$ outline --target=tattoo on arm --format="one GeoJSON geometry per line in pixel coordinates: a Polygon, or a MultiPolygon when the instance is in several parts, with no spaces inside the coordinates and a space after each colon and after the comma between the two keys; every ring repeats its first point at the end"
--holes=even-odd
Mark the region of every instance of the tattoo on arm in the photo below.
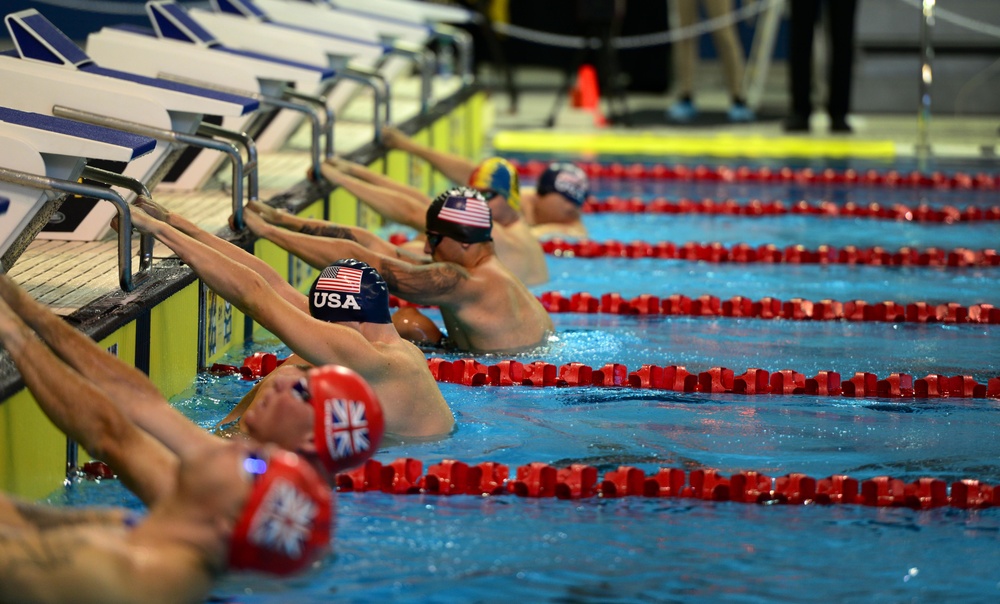
{"type": "Polygon", "coordinates": [[[333,225],[315,225],[307,224],[302,226],[299,232],[303,234],[356,241],[357,239],[350,229],[333,225]]]}
{"type": "Polygon", "coordinates": [[[430,295],[435,297],[453,292],[462,282],[468,279],[468,273],[455,264],[439,262],[428,266],[423,270],[412,270],[413,265],[390,263],[383,263],[381,272],[390,292],[419,297],[430,295]],[[405,269],[410,266],[410,270],[405,269]]]}

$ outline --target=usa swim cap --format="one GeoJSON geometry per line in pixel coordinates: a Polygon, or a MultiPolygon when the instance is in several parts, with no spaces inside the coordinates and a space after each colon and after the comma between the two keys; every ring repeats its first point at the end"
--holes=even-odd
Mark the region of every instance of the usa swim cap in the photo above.
{"type": "Polygon", "coordinates": [[[329,548],[333,510],[330,486],[318,476],[318,472],[297,454],[276,449],[267,460],[251,456],[244,459],[244,469],[255,478],[254,484],[241,514],[234,527],[229,546],[229,568],[239,570],[255,570],[284,576],[302,570],[323,554],[329,548]]]}
{"type": "Polygon", "coordinates": [[[351,369],[337,365],[327,365],[309,370],[307,376],[311,403],[314,410],[314,428],[315,444],[319,458],[331,476],[361,464],[368,459],[377,451],[384,433],[384,421],[383,410],[377,397],[367,381],[351,369]]]}
{"type": "Polygon", "coordinates": [[[435,232],[464,243],[477,243],[491,241],[492,217],[490,209],[482,195],[474,189],[466,187],[457,187],[444,192],[435,199],[428,208],[426,218],[426,227],[429,232],[435,232]]]}
{"type": "Polygon", "coordinates": [[[505,159],[498,157],[494,157],[483,160],[472,173],[468,185],[481,191],[491,190],[505,197],[509,206],[516,211],[520,211],[519,177],[516,168],[505,159]]]}
{"type": "Polygon", "coordinates": [[[363,262],[353,259],[344,259],[335,262],[323,270],[312,286],[309,293],[309,303],[310,313],[313,317],[329,322],[344,322],[351,321],[373,323],[390,323],[389,295],[386,283],[375,269],[363,262]]]}
{"type": "Polygon", "coordinates": [[[557,192],[569,201],[578,206],[582,206],[589,195],[589,180],[585,172],[576,165],[569,163],[551,163],[539,178],[537,189],[538,195],[545,195],[552,192],[557,192]]]}

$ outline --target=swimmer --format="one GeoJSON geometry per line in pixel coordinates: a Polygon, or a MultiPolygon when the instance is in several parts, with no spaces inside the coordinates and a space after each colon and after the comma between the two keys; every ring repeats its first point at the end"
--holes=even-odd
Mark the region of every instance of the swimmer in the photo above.
{"type": "Polygon", "coordinates": [[[589,235],[582,219],[582,207],[589,195],[589,179],[582,169],[572,163],[558,162],[550,164],[540,176],[535,191],[525,191],[522,197],[525,215],[530,224],[533,235],[540,239],[556,237],[585,238],[589,235]]]}
{"type": "Polygon", "coordinates": [[[247,224],[253,233],[278,245],[318,268],[342,258],[357,258],[372,266],[384,277],[390,292],[414,304],[439,306],[442,314],[449,344],[456,349],[473,352],[510,352],[527,349],[544,343],[553,330],[551,318],[538,300],[495,255],[492,239],[492,224],[489,207],[477,191],[464,187],[446,190],[427,209],[425,251],[433,260],[431,264],[417,265],[400,260],[393,255],[374,252],[351,240],[322,238],[294,232],[270,225],[253,212],[246,213],[247,224]]]}
{"type": "Polygon", "coordinates": [[[105,461],[149,508],[145,516],[123,509],[62,509],[0,496],[0,601],[33,602],[204,602],[216,580],[227,571],[250,570],[283,575],[306,569],[329,548],[333,512],[330,488],[309,463],[294,453],[254,442],[221,440],[204,432],[177,451],[128,419],[121,409],[139,398],[159,397],[157,404],[169,407],[143,373],[126,365],[39,304],[0,273],[0,344],[9,354],[41,410],[60,429],[91,453],[105,461]],[[288,505],[295,503],[296,515],[290,516],[288,505]]]}
{"type": "MultiPolygon", "coordinates": [[[[324,265],[308,296],[295,289],[264,261],[197,226],[177,213],[169,212],[144,197],[134,204],[133,223],[137,230],[150,233],[177,254],[213,290],[282,340],[294,353],[272,380],[283,380],[285,371],[302,373],[296,365],[340,364],[358,373],[371,387],[382,406],[386,431],[398,437],[428,437],[448,435],[454,425],[454,417],[427,366],[426,357],[416,346],[400,337],[392,323],[389,310],[389,293],[381,275],[369,265],[350,258],[339,258],[324,265]]],[[[256,420],[256,405],[266,403],[269,378],[261,383],[224,419],[226,423],[240,419],[239,428],[253,436],[270,425],[256,420]]]]}
{"type": "MultiPolygon", "coordinates": [[[[544,252],[521,212],[517,171],[508,162],[500,158],[490,158],[471,169],[461,182],[481,191],[488,202],[493,216],[495,253],[511,272],[529,286],[545,283],[550,279],[544,252]]],[[[339,159],[325,161],[321,169],[323,176],[331,183],[341,186],[389,220],[408,226],[422,233],[426,228],[426,211],[432,200],[415,188],[400,184],[385,176],[358,164],[339,159]]],[[[286,223],[286,228],[294,228],[286,223]]]]}
{"type": "MultiPolygon", "coordinates": [[[[552,164],[541,176],[536,190],[520,189],[520,204],[524,219],[529,224],[534,237],[543,239],[555,236],[586,238],[587,233],[581,218],[580,208],[589,196],[589,182],[585,173],[574,164],[562,162],[552,164]]],[[[384,144],[388,147],[397,149],[422,158],[447,177],[457,183],[469,183],[472,187],[481,188],[472,179],[478,167],[482,165],[455,154],[437,150],[416,142],[394,126],[385,126],[382,131],[384,144]]]]}

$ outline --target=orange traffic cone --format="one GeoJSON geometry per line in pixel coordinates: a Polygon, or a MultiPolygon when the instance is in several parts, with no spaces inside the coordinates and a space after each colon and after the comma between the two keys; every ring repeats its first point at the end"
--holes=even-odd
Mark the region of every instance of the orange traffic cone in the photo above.
{"type": "Polygon", "coordinates": [[[571,102],[573,106],[594,112],[596,126],[606,126],[606,121],[600,109],[600,94],[596,70],[591,64],[580,66],[575,87],[571,94],[571,102]]]}

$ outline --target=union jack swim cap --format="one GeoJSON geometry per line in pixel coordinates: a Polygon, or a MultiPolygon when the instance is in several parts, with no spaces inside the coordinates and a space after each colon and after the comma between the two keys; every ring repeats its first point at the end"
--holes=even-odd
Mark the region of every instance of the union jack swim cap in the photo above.
{"type": "Polygon", "coordinates": [[[310,464],[296,454],[282,450],[275,450],[265,459],[250,455],[244,461],[244,470],[254,477],[254,483],[243,510],[234,527],[230,541],[228,565],[230,569],[259,571],[279,575],[286,575],[302,570],[326,553],[330,543],[333,512],[333,504],[330,487],[310,464]]]}
{"type": "Polygon", "coordinates": [[[367,381],[351,369],[337,365],[327,365],[309,370],[307,376],[310,394],[310,402],[314,409],[314,426],[315,444],[319,458],[331,476],[359,465],[368,459],[377,451],[384,432],[384,420],[383,411],[377,397],[367,381]]]}

